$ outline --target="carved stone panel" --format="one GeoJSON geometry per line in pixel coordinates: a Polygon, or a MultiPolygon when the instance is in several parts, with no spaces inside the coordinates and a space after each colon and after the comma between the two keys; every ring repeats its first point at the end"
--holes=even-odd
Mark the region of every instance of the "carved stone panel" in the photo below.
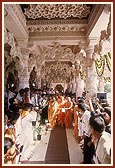
{"type": "Polygon", "coordinates": [[[46,65],[42,66],[41,71],[41,76],[44,81],[50,83],[48,84],[55,83],[68,83],[70,79],[71,73],[71,62],[65,62],[55,61],[51,61],[49,62],[45,62],[45,64],[46,65]]]}

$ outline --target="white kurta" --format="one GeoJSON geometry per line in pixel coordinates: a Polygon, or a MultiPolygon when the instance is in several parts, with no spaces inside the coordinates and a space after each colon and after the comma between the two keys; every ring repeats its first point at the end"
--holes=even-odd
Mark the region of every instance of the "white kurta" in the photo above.
{"type": "Polygon", "coordinates": [[[17,121],[15,125],[16,131],[16,144],[18,144],[22,145],[22,138],[21,137],[22,133],[21,120],[21,116],[20,116],[17,121]]]}
{"type": "Polygon", "coordinates": [[[91,133],[90,127],[89,124],[89,120],[91,116],[91,112],[87,110],[86,110],[83,115],[82,118],[82,130],[86,136],[90,137],[91,133]]]}
{"type": "Polygon", "coordinates": [[[33,141],[33,132],[32,125],[32,121],[36,121],[37,114],[34,110],[34,112],[31,112],[22,119],[21,121],[22,135],[21,133],[22,141],[23,149],[23,153],[22,154],[24,158],[24,152],[26,152],[26,151],[29,147],[30,146],[32,145],[33,141]]]}
{"type": "Polygon", "coordinates": [[[108,133],[104,131],[102,135],[99,140],[98,144],[95,144],[95,146],[97,146],[96,152],[96,156],[95,160],[96,164],[110,164],[111,162],[111,158],[110,154],[111,148],[111,135],[108,133]]]}

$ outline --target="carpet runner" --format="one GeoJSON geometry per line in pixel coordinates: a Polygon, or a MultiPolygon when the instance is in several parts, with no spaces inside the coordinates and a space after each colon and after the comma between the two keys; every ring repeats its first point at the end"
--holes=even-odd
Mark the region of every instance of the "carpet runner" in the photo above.
{"type": "Polygon", "coordinates": [[[67,138],[66,133],[66,129],[58,126],[56,126],[52,131],[50,137],[48,146],[45,158],[45,164],[70,164],[69,154],[68,149],[67,138]]]}

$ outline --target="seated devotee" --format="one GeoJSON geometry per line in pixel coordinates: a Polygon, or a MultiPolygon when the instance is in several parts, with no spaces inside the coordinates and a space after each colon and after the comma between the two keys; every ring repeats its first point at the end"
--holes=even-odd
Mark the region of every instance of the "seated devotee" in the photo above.
{"type": "Polygon", "coordinates": [[[107,132],[105,132],[105,122],[101,114],[96,115],[92,116],[91,117],[89,121],[89,124],[91,129],[92,137],[92,143],[94,143],[95,147],[95,155],[94,153],[92,163],[97,164],[110,164],[111,162],[111,135],[107,132]]]}
{"type": "Polygon", "coordinates": [[[8,121],[7,126],[7,127],[4,132],[4,137],[10,137],[14,143],[15,145],[16,143],[16,126],[15,126],[18,119],[20,115],[19,113],[16,113],[11,120],[8,121]]]}
{"type": "Polygon", "coordinates": [[[4,164],[15,164],[16,162],[16,156],[18,153],[18,151],[13,141],[10,137],[4,137],[4,164]]]}

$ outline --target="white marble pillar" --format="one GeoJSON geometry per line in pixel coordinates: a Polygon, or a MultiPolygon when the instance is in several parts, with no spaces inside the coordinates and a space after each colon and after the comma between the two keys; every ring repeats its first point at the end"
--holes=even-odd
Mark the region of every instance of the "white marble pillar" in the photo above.
{"type": "Polygon", "coordinates": [[[84,81],[85,80],[81,79],[80,74],[76,79],[76,99],[78,97],[82,97],[82,93],[84,89],[84,81]]]}
{"type": "Polygon", "coordinates": [[[19,78],[19,90],[23,88],[28,87],[29,89],[29,77],[23,77],[23,76],[19,78]]]}
{"type": "Polygon", "coordinates": [[[72,92],[71,90],[72,94],[74,94],[76,93],[76,80],[74,79],[73,78],[71,82],[72,84],[72,92]]]}
{"type": "Polygon", "coordinates": [[[41,73],[40,75],[41,70],[41,66],[37,66],[35,67],[36,71],[36,84],[38,88],[41,88],[41,73]]]}
{"type": "Polygon", "coordinates": [[[28,71],[28,64],[29,54],[29,50],[24,48],[22,49],[21,50],[22,55],[20,68],[18,72],[19,76],[18,74],[19,78],[19,90],[22,88],[29,87],[29,81],[30,75],[28,71]]]}
{"type": "Polygon", "coordinates": [[[98,82],[96,70],[95,66],[95,62],[92,56],[93,56],[94,49],[94,45],[90,46],[89,46],[86,51],[87,57],[87,64],[86,62],[87,66],[86,79],[86,91],[90,92],[89,93],[89,96],[92,97],[96,96],[97,92],[98,82]]]}
{"type": "Polygon", "coordinates": [[[98,80],[96,71],[95,67],[95,63],[94,60],[91,67],[87,67],[87,71],[86,82],[86,91],[90,92],[89,93],[89,95],[91,98],[97,95],[97,90],[98,92],[97,88],[98,90],[98,80]]]}
{"type": "Polygon", "coordinates": [[[101,77],[99,79],[98,91],[100,92],[104,92],[104,79],[105,78],[101,77]]]}

